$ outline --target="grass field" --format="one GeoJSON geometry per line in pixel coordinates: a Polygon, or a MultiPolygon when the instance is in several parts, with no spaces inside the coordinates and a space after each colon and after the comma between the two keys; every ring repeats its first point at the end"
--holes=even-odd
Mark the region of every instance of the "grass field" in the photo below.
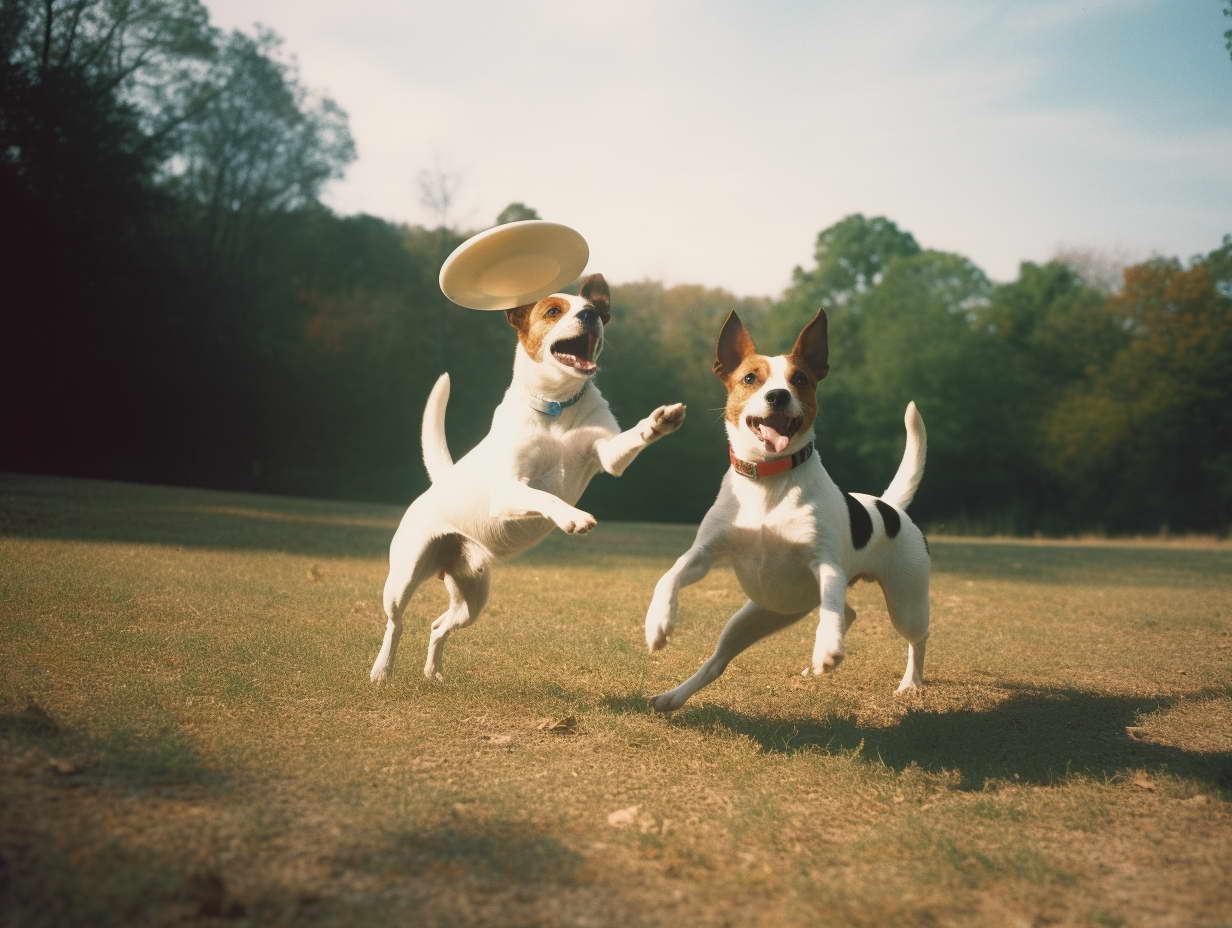
{"type": "Polygon", "coordinates": [[[860,618],[848,638],[848,659],[832,679],[802,679],[813,628],[805,622],[751,649],[670,721],[648,712],[645,699],[691,674],[742,597],[730,571],[719,570],[683,595],[681,624],[667,652],[646,655],[640,625],[652,584],[692,537],[689,527],[606,523],[582,540],[555,535],[533,552],[497,569],[490,611],[448,643],[443,685],[419,677],[428,624],[445,603],[434,581],[413,604],[394,682],[377,690],[366,679],[383,631],[378,598],[397,509],[33,477],[0,476],[0,922],[9,925],[251,924],[340,925],[1232,925],[1232,545],[1214,543],[1060,543],[934,538],[933,626],[923,696],[893,698],[905,655],[871,583],[851,591],[860,618]]]}

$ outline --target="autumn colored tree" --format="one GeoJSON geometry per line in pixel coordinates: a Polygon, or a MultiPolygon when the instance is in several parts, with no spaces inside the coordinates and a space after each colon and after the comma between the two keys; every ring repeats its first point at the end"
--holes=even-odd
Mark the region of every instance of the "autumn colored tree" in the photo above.
{"type": "Polygon", "coordinates": [[[1151,531],[1164,527],[1226,532],[1232,512],[1232,412],[1226,399],[1232,394],[1232,300],[1227,273],[1228,240],[1221,249],[1186,266],[1176,259],[1155,259],[1126,269],[1124,289],[1108,301],[1104,311],[1126,335],[1125,345],[1084,384],[1079,384],[1053,407],[1047,419],[1048,466],[1070,489],[1086,520],[1119,531],[1151,531]]]}

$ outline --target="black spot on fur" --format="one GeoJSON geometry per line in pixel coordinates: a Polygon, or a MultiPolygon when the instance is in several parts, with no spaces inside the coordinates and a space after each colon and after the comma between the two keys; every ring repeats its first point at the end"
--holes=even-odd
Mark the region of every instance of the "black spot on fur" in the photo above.
{"type": "Polygon", "coordinates": [[[876,499],[875,504],[882,517],[888,537],[892,538],[896,537],[901,528],[901,519],[897,510],[893,507],[880,499],[876,499]]]}
{"type": "Polygon", "coordinates": [[[845,494],[845,498],[849,511],[849,516],[853,545],[857,550],[863,548],[870,540],[873,529],[871,517],[862,504],[849,494],[845,494]]]}

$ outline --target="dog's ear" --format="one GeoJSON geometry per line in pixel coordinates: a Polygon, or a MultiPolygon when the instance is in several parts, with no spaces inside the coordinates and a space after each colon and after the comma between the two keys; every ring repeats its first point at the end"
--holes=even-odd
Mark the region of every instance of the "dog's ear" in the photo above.
{"type": "Polygon", "coordinates": [[[756,348],[735,311],[729,313],[718,338],[716,357],[712,368],[719,378],[726,380],[733,374],[747,356],[756,352],[756,348]]]}
{"type": "Polygon", "coordinates": [[[801,330],[789,355],[798,364],[806,369],[817,382],[821,380],[828,374],[828,323],[824,309],[820,308],[815,317],[801,330]]]}
{"type": "Polygon", "coordinates": [[[587,277],[583,282],[579,291],[580,296],[595,306],[598,311],[603,322],[607,324],[610,320],[610,289],[602,274],[596,273],[587,277]]]}
{"type": "Polygon", "coordinates": [[[528,327],[530,317],[530,313],[535,304],[527,304],[506,311],[506,317],[509,325],[517,329],[520,334],[524,333],[528,327]]]}

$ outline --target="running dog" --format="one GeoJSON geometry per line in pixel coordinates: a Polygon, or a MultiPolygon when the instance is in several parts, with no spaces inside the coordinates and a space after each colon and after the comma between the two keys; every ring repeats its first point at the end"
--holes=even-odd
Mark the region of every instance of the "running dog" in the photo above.
{"type": "Polygon", "coordinates": [[[749,600],[727,621],[713,654],[690,679],[650,700],[654,710],[667,713],[680,708],[692,694],[717,679],[736,655],[762,638],[793,623],[820,606],[820,618],[808,674],[832,673],[844,659],[843,636],[857,615],[846,603],[847,585],[863,578],[880,582],[894,627],[908,641],[906,669],[896,693],[915,691],[922,687],[924,654],[929,625],[929,554],[925,537],[904,511],[914,496],[923,474],[927,432],[913,402],[905,409],[906,447],[897,473],[881,497],[843,493],[830,478],[813,447],[817,386],[828,372],[827,317],[822,310],[802,330],[788,355],[762,356],[734,311],[727,317],[719,338],[714,371],[728,389],[725,416],[731,466],[722,482],[716,502],[703,519],[692,546],[657,583],[645,620],[646,643],[652,651],[665,647],[676,617],[680,589],[703,578],[718,559],[729,559],[749,600]]]}

